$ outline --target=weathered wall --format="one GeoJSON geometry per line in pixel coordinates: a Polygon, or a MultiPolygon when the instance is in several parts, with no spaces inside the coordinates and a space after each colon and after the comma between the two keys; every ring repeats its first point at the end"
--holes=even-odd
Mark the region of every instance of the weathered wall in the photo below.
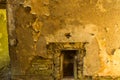
{"type": "Polygon", "coordinates": [[[103,76],[115,76],[113,77],[119,76],[120,71],[119,66],[120,68],[120,34],[120,1],[118,0],[8,0],[8,6],[7,4],[8,12],[9,35],[10,49],[10,53],[12,61],[12,70],[13,75],[25,75],[30,63],[35,56],[40,56],[44,58],[47,58],[46,45],[50,42],[89,42],[86,46],[86,55],[84,59],[84,75],[89,75],[96,76],[94,75],[103,76]],[[68,38],[64,35],[69,34],[70,34],[70,38],[68,38]]]}

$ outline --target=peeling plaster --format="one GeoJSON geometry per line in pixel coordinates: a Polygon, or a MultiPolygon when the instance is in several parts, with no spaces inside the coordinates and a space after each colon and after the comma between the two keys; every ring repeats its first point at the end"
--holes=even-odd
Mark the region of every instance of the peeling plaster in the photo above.
{"type": "Polygon", "coordinates": [[[33,14],[42,15],[49,16],[50,14],[48,6],[49,4],[49,0],[39,1],[41,0],[30,0],[32,1],[28,0],[25,0],[24,2],[24,6],[30,6],[31,8],[31,13],[33,14]],[[38,6],[39,4],[39,8],[38,6]],[[37,5],[36,6],[36,4],[37,4],[37,5]],[[36,7],[37,7],[37,8],[36,9],[36,7]]]}

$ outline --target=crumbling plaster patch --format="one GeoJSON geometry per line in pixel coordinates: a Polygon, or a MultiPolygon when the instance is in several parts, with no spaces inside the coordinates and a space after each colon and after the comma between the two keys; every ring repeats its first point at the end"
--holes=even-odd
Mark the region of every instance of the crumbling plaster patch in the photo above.
{"type": "Polygon", "coordinates": [[[25,0],[24,2],[24,6],[28,6],[31,7],[31,13],[33,14],[42,15],[49,16],[50,14],[48,6],[49,4],[49,0],[43,0],[45,1],[39,0],[25,0]],[[38,6],[39,4],[39,8],[38,6]],[[36,6],[36,4],[37,4],[37,5],[36,6]]]}

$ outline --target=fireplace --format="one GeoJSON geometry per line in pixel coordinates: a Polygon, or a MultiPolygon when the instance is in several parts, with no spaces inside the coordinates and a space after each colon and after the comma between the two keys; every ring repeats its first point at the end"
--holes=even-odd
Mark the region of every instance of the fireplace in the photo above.
{"type": "Polygon", "coordinates": [[[53,63],[53,73],[52,73],[54,80],[64,80],[66,78],[72,78],[73,80],[82,79],[83,75],[83,59],[85,55],[85,43],[78,42],[74,43],[75,42],[70,43],[72,42],[68,43],[61,43],[57,42],[55,43],[49,43],[47,46],[47,53],[48,51],[47,55],[50,56],[48,57],[52,59],[53,63]]]}

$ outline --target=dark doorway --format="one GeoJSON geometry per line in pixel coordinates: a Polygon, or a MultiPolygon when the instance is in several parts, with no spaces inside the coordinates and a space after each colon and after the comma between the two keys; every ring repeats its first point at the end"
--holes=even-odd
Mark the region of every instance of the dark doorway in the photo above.
{"type": "Polygon", "coordinates": [[[76,68],[75,63],[75,57],[77,50],[64,50],[62,51],[63,57],[63,78],[74,78],[75,70],[75,66],[76,68]]]}

